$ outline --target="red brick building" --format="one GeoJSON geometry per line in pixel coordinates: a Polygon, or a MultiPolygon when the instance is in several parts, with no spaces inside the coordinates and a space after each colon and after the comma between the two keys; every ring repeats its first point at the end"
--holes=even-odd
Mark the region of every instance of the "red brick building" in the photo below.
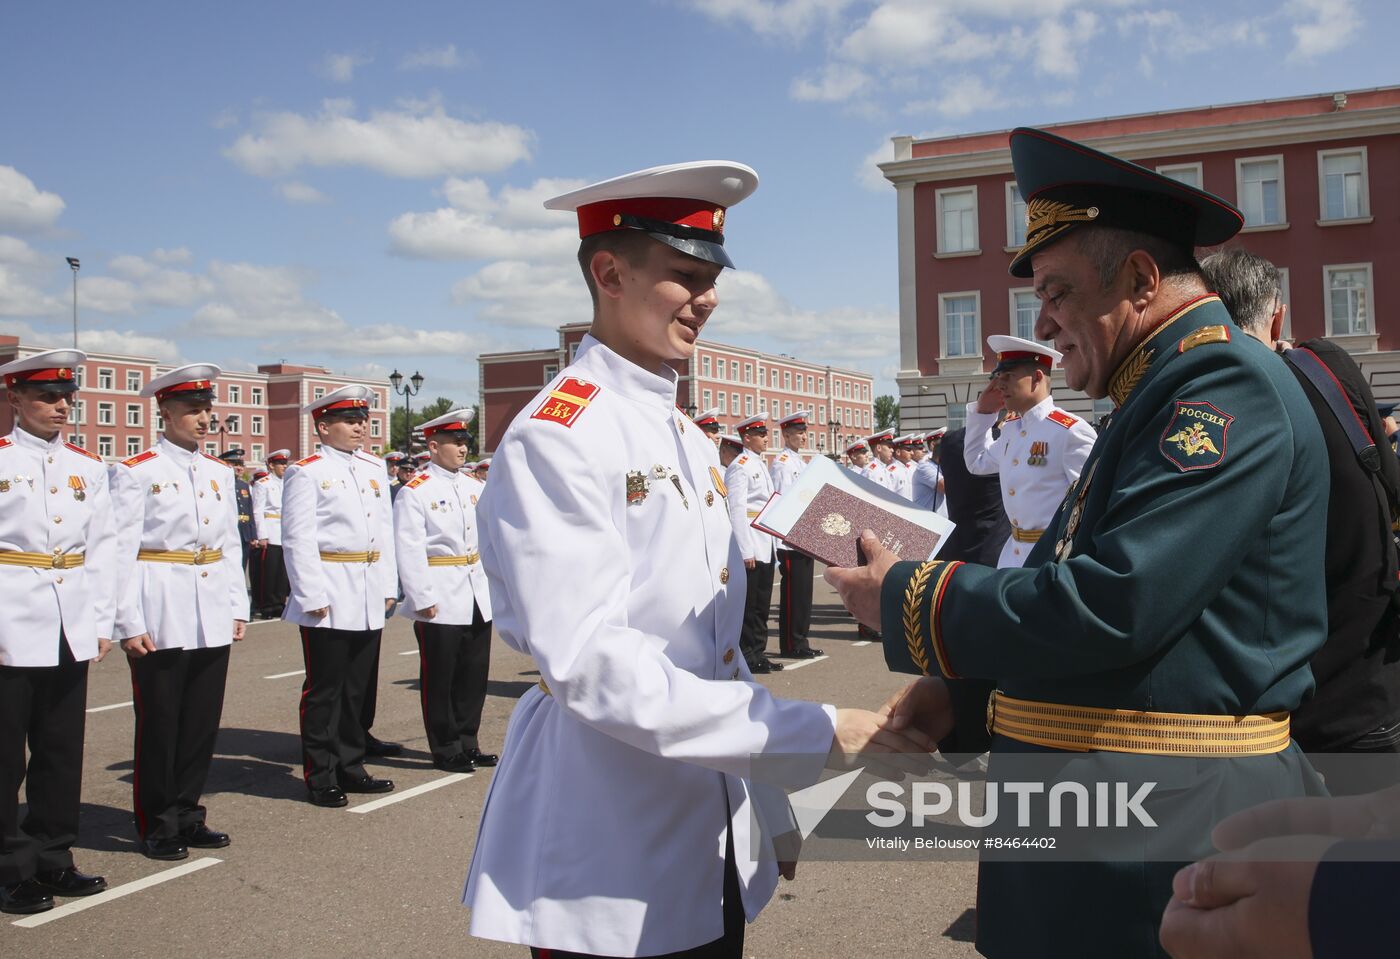
{"type": "MultiPolygon", "coordinates": [[[[691,415],[717,406],[726,431],[732,431],[733,424],[764,409],[780,417],[801,409],[812,409],[814,418],[807,435],[807,448],[814,452],[839,451],[855,439],[873,432],[873,379],[870,374],[708,341],[698,343],[693,361],[675,365],[680,377],[677,404],[691,415]]],[[[589,325],[584,322],[559,327],[556,348],[480,355],[479,360],[481,392],[481,446],[484,454],[495,449],[511,420],[572,358],[589,325]]],[[[783,445],[776,429],[769,437],[773,448],[783,445]]]]}
{"type": "MultiPolygon", "coordinates": [[[[1236,204],[1246,214],[1246,228],[1231,242],[1272,260],[1282,270],[1292,338],[1328,336],[1346,347],[1367,372],[1379,400],[1400,399],[1400,192],[1386,187],[1400,167],[1400,86],[1058,124],[1046,128],[1210,191],[1236,204]]],[[[1030,337],[1038,309],[1029,281],[1010,277],[1006,268],[1024,240],[1025,208],[1014,181],[1005,131],[932,139],[894,138],[894,160],[879,166],[898,194],[901,417],[904,429],[962,424],[965,403],[976,397],[991,365],[984,338],[996,332],[1030,337]]],[[[1067,389],[1056,372],[1056,397],[1063,406],[1090,415],[1107,407],[1067,389]]]]}
{"type": "MultiPolygon", "coordinates": [[[[300,415],[301,406],[340,386],[359,383],[374,390],[367,448],[382,453],[388,446],[389,388],[388,382],[339,376],[319,367],[278,364],[261,365],[257,372],[226,372],[214,385],[218,433],[205,440],[205,451],[215,455],[234,446],[245,449],[249,465],[262,463],[267,453],[280,448],[290,449],[294,461],[315,448],[310,420],[300,415]]],[[[143,399],[138,395],[145,384],[173,368],[147,357],[92,353],[77,373],[80,386],[68,440],[110,460],[123,459],[153,445],[162,426],[154,398],[143,399]]],[[[0,364],[54,347],[21,345],[17,337],[0,335],[0,364]]],[[[13,420],[9,404],[0,404],[0,436],[12,430],[13,420]]]]}

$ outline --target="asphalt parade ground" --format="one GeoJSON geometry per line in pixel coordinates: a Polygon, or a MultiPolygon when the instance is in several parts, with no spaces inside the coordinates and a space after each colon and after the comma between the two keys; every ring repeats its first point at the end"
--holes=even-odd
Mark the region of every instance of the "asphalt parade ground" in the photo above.
{"type": "MultiPolygon", "coordinates": [[[[404,755],[370,763],[371,773],[394,779],[398,789],[384,796],[353,796],[347,809],[311,807],[301,777],[297,711],[303,664],[296,628],[278,621],[254,623],[233,651],[220,735],[204,799],[210,827],[231,833],[233,844],[220,850],[191,850],[189,859],[176,863],[149,861],[138,852],[131,814],[132,692],[125,657],[116,649],[90,674],[81,835],[75,851],[78,868],[107,877],[109,892],[84,899],[58,899],[55,910],[29,917],[0,916],[0,956],[135,957],[261,957],[282,955],[522,957],[523,947],[472,939],[460,897],[480,812],[493,770],[453,776],[432,768],[423,730],[418,695],[418,657],[409,622],[393,618],[384,631],[375,735],[405,744],[404,755]]],[[[969,957],[973,952],[975,863],[967,862],[802,862],[795,882],[781,882],[773,901],[747,932],[745,954],[757,957],[969,957]]],[[[874,709],[907,679],[887,673],[879,645],[860,644],[855,625],[818,577],[811,639],[827,656],[759,678],[780,695],[874,709]]],[[[481,738],[483,751],[499,751],[514,700],[538,680],[531,661],[495,640],[481,738]]],[[[769,650],[776,650],[776,607],[771,620],[769,650]]]]}

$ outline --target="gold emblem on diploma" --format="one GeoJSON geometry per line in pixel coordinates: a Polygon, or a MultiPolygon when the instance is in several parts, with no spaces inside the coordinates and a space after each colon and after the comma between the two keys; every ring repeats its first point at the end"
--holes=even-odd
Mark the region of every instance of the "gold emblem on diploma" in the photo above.
{"type": "Polygon", "coordinates": [[[821,522],[821,527],[824,533],[833,536],[845,536],[850,534],[853,528],[851,522],[839,513],[832,512],[827,514],[821,522]]]}

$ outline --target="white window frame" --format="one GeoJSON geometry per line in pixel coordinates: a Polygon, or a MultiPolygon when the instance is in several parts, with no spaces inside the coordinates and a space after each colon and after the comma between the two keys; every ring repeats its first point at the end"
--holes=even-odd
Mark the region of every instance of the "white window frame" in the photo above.
{"type": "Polygon", "coordinates": [[[1026,219],[1024,212],[1026,205],[1025,201],[1020,199],[1017,182],[1013,180],[1005,183],[1006,235],[1006,247],[1007,251],[1018,250],[1024,245],[1025,239],[1024,234],[1027,227],[1026,219]],[[1017,227],[1016,206],[1018,202],[1022,208],[1023,213],[1019,223],[1021,234],[1020,239],[1017,238],[1017,227]]]}
{"type": "Polygon", "coordinates": [[[142,452],[144,447],[142,437],[135,435],[128,435],[126,439],[126,457],[134,456],[142,452]]]}
{"type": "Polygon", "coordinates": [[[1198,162],[1158,165],[1154,171],[1161,175],[1182,182],[1172,174],[1191,169],[1195,174],[1195,184],[1187,184],[1199,189],[1204,189],[1203,163],[1198,162]]]}
{"type": "Polygon", "coordinates": [[[744,363],[744,382],[751,385],[754,381],[754,371],[753,364],[749,363],[744,363]]]}
{"type": "Polygon", "coordinates": [[[86,400],[78,399],[73,401],[71,408],[69,421],[71,425],[79,426],[84,424],[84,420],[86,413],[86,400]]]}
{"type": "Polygon", "coordinates": [[[1375,288],[1372,262],[1329,265],[1323,265],[1324,323],[1327,337],[1372,336],[1377,335],[1375,309],[1375,288]],[[1335,271],[1363,271],[1366,275],[1366,299],[1369,311],[1368,322],[1369,329],[1360,331],[1350,330],[1338,333],[1334,331],[1334,320],[1331,295],[1331,274],[1335,271]]]}
{"type": "Polygon", "coordinates": [[[250,388],[250,404],[260,406],[264,404],[264,391],[262,387],[255,386],[250,388]]]}
{"type": "Polygon", "coordinates": [[[1285,229],[1289,225],[1286,201],[1285,163],[1283,154],[1274,154],[1235,158],[1236,204],[1243,214],[1245,211],[1242,196],[1244,182],[1242,178],[1244,164],[1272,161],[1277,161],[1278,179],[1278,222],[1253,224],[1246,223],[1241,232],[1276,230],[1285,229]]]}
{"type": "Polygon", "coordinates": [[[744,396],[744,414],[746,417],[754,415],[754,397],[751,393],[744,396]]]}
{"type": "Polygon", "coordinates": [[[143,418],[142,411],[142,404],[137,404],[127,403],[125,411],[125,425],[128,427],[141,427],[143,418]]]}
{"type": "Polygon", "coordinates": [[[740,394],[737,392],[732,392],[730,395],[730,400],[731,414],[736,414],[741,406],[740,394]]]}
{"type": "Polygon", "coordinates": [[[980,254],[979,208],[978,187],[974,184],[964,186],[944,188],[935,190],[936,241],[936,255],[941,257],[960,256],[971,256],[980,254]],[[944,198],[946,195],[972,193],[972,243],[971,247],[955,250],[949,249],[945,243],[944,224],[944,198]]]}
{"type": "Polygon", "coordinates": [[[264,435],[264,418],[260,415],[252,415],[250,418],[250,435],[264,435]]]}
{"type": "Polygon", "coordinates": [[[702,390],[702,412],[713,408],[713,394],[711,390],[707,389],[702,390]]]}
{"type": "Polygon", "coordinates": [[[705,377],[710,377],[712,368],[711,358],[708,354],[701,357],[701,375],[705,377]]]}
{"type": "Polygon", "coordinates": [[[382,427],[380,418],[374,417],[376,418],[371,418],[370,425],[371,436],[375,438],[382,436],[382,427]]]}
{"type": "Polygon", "coordinates": [[[112,435],[99,435],[97,438],[97,451],[100,456],[109,458],[114,457],[115,443],[115,437],[112,435]]]}
{"type": "Polygon", "coordinates": [[[547,386],[558,375],[559,369],[557,362],[552,364],[543,364],[543,370],[544,374],[543,383],[547,386]]]}
{"type": "Polygon", "coordinates": [[[140,370],[127,370],[125,375],[126,387],[126,392],[140,392],[142,387],[142,374],[140,370]],[[133,387],[133,379],[135,384],[133,387]]]}
{"type": "Polygon", "coordinates": [[[97,416],[96,425],[103,426],[116,426],[116,411],[114,402],[106,401],[99,401],[97,404],[97,416]]]}
{"type": "Polygon", "coordinates": [[[115,368],[110,368],[102,367],[98,369],[97,385],[96,389],[111,391],[115,391],[115,368]]]}
{"type": "Polygon", "coordinates": [[[257,463],[265,463],[264,452],[264,448],[263,444],[251,444],[251,452],[252,462],[257,463]]]}
{"type": "Polygon", "coordinates": [[[720,391],[717,395],[717,403],[720,413],[724,415],[728,415],[728,411],[727,407],[728,403],[728,394],[724,391],[720,391]]]}
{"type": "MultiPolygon", "coordinates": [[[[1018,324],[1017,296],[1026,295],[1035,299],[1034,287],[1019,287],[1009,289],[1008,294],[1009,321],[1008,325],[1011,335],[1020,337],[1021,333],[1018,324]]],[[[1034,335],[1035,320],[1033,320],[1029,336],[1024,338],[1041,342],[1034,335]]],[[[1037,316],[1040,303],[1037,299],[1037,316]]]]}
{"type": "Polygon", "coordinates": [[[227,389],[228,399],[228,403],[241,405],[242,401],[242,390],[240,385],[234,384],[230,384],[227,389]]]}
{"type": "Polygon", "coordinates": [[[1371,222],[1372,216],[1369,201],[1369,181],[1368,148],[1364,145],[1354,147],[1317,150],[1317,161],[1319,197],[1319,214],[1318,225],[1326,225],[1346,223],[1371,222]],[[1331,156],[1360,155],[1360,168],[1361,184],[1359,194],[1360,210],[1356,216],[1348,217],[1328,217],[1326,207],[1326,179],[1324,171],[1324,162],[1331,156]]]}
{"type": "Polygon", "coordinates": [[[940,293],[938,297],[938,316],[940,336],[940,358],[945,359],[963,360],[976,358],[980,362],[982,357],[981,290],[967,290],[954,292],[940,293]],[[973,352],[962,354],[948,354],[947,313],[947,304],[950,299],[973,297],[974,303],[975,328],[972,343],[974,348],[973,352]]]}
{"type": "Polygon", "coordinates": [[[232,434],[241,433],[242,422],[240,414],[226,414],[224,418],[224,431],[232,434]]]}
{"type": "Polygon", "coordinates": [[[204,452],[211,456],[218,457],[218,448],[216,443],[212,442],[206,442],[204,445],[204,452]]]}

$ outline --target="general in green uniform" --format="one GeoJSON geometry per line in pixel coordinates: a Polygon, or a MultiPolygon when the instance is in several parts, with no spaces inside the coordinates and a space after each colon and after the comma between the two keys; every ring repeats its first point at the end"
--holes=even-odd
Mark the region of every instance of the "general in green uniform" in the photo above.
{"type": "MultiPolygon", "coordinates": [[[[1010,139],[1016,179],[1028,197],[1028,242],[1010,267],[1014,276],[1034,276],[1042,307],[1035,334],[1063,351],[1069,384],[1096,397],[1111,396],[1116,408],[1077,481],[1022,569],[997,569],[951,562],[895,563],[880,585],[880,607],[886,658],[891,670],[946,677],[957,701],[976,694],[975,714],[988,716],[993,756],[987,775],[995,780],[998,753],[1091,751],[1224,758],[1273,795],[1299,794],[1316,783],[1288,734],[1288,715],[1313,688],[1308,661],[1327,633],[1322,571],[1328,471],[1317,421],[1291,373],[1261,343],[1238,332],[1219,300],[1204,288],[1192,248],[1224,242],[1241,226],[1237,210],[1215,197],[1042,131],[1018,129],[1010,139]]],[[[979,874],[977,946],[988,957],[1161,955],[1156,933],[1178,863],[991,862],[984,859],[979,874]]],[[[955,737],[966,740],[972,710],[963,708],[955,737]]]]}

